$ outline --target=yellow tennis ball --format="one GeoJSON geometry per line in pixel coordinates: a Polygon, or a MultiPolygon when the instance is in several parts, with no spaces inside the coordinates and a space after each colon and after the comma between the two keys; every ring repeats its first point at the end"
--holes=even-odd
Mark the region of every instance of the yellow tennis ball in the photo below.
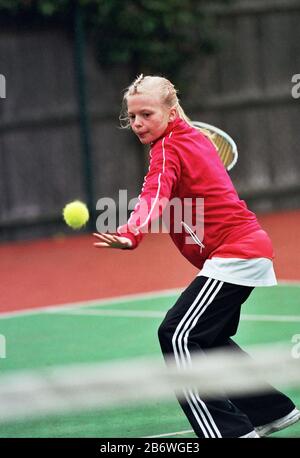
{"type": "Polygon", "coordinates": [[[87,206],[82,202],[78,200],[71,202],[66,205],[63,210],[63,216],[66,223],[68,225],[74,229],[79,229],[86,224],[89,219],[89,212],[87,206]]]}

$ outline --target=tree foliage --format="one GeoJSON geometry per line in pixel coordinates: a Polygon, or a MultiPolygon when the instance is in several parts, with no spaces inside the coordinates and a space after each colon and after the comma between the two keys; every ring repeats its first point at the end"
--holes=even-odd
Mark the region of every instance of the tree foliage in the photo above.
{"type": "Polygon", "coordinates": [[[207,7],[210,2],[202,0],[0,0],[0,13],[4,13],[14,16],[30,15],[36,18],[47,18],[63,20],[67,24],[71,24],[74,8],[79,6],[86,26],[95,44],[99,62],[103,65],[110,65],[124,63],[129,64],[134,74],[140,71],[149,72],[156,72],[173,76],[177,75],[186,63],[190,63],[200,54],[207,54],[215,51],[218,45],[217,33],[213,16],[207,13],[207,7]]]}

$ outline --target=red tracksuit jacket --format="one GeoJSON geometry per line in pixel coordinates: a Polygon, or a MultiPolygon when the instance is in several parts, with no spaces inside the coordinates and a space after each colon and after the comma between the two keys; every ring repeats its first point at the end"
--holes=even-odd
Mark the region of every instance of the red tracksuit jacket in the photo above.
{"type": "Polygon", "coordinates": [[[169,124],[164,134],[151,145],[149,170],[145,178],[139,200],[126,225],[118,227],[118,234],[128,238],[133,242],[132,249],[136,248],[143,237],[143,233],[148,231],[150,226],[161,214],[165,206],[158,203],[176,198],[183,203],[187,197],[192,215],[193,228],[184,221],[184,212],[179,223],[170,211],[170,235],[180,252],[196,267],[201,268],[205,260],[214,256],[247,259],[263,257],[273,259],[272,245],[268,236],[261,228],[254,213],[249,210],[244,201],[240,200],[229,176],[221,161],[213,144],[201,132],[187,124],[184,120],[178,118],[169,124]],[[201,237],[197,236],[197,226],[204,222],[204,231],[201,237]],[[196,198],[204,198],[204,213],[197,203],[196,198]],[[192,235],[195,243],[190,243],[192,235]],[[180,225],[181,231],[177,232],[180,225]]]}

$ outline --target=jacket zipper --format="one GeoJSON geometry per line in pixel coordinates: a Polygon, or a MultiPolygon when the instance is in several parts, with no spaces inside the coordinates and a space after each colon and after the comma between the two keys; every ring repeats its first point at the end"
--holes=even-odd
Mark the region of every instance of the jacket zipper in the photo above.
{"type": "Polygon", "coordinates": [[[206,247],[205,246],[200,240],[198,237],[192,230],[185,222],[181,221],[181,223],[185,229],[191,236],[192,238],[195,242],[197,244],[200,246],[200,251],[202,254],[202,250],[206,247]]]}

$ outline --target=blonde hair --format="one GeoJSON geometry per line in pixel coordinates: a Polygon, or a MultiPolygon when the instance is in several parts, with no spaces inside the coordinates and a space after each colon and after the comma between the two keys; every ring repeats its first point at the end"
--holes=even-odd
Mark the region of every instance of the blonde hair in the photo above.
{"type": "Polygon", "coordinates": [[[120,120],[121,127],[126,128],[130,127],[127,104],[128,97],[137,94],[153,94],[153,91],[160,96],[162,104],[169,108],[176,107],[178,116],[190,125],[194,127],[191,121],[185,113],[181,106],[177,95],[177,91],[173,84],[166,78],[158,76],[145,76],[141,73],[125,91],[123,98],[122,108],[121,113],[119,118],[120,120]]]}

